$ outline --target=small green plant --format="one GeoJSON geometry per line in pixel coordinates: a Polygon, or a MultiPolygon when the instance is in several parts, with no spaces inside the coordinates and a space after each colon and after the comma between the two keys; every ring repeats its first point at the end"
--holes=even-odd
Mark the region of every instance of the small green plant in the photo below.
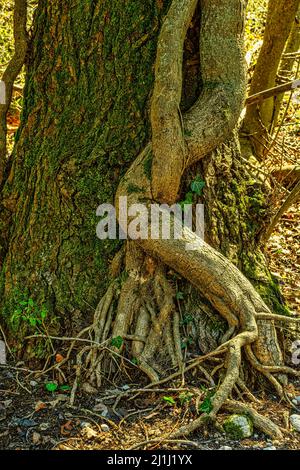
{"type": "Polygon", "coordinates": [[[190,187],[193,193],[198,194],[196,195],[200,196],[202,195],[202,191],[205,186],[205,183],[199,175],[197,175],[197,176],[191,183],[190,187]]]}
{"type": "Polygon", "coordinates": [[[185,314],[180,322],[180,326],[187,325],[193,322],[193,315],[191,314],[185,314]]]}
{"type": "Polygon", "coordinates": [[[193,192],[189,192],[185,194],[185,197],[183,201],[179,202],[179,203],[181,207],[183,211],[186,204],[187,205],[194,203],[193,202],[193,192]]]}
{"type": "Polygon", "coordinates": [[[111,346],[116,347],[118,349],[120,349],[123,344],[123,338],[120,336],[116,337],[111,339],[111,346]]]}
{"type": "Polygon", "coordinates": [[[185,195],[184,200],[179,203],[182,209],[184,210],[185,205],[192,204],[194,195],[201,196],[202,194],[203,189],[205,186],[205,181],[203,181],[200,175],[197,175],[195,179],[191,182],[190,187],[190,191],[188,191],[185,195]]]}
{"type": "Polygon", "coordinates": [[[48,392],[52,393],[56,391],[58,389],[58,385],[54,382],[49,382],[45,384],[45,388],[48,392]]]}
{"type": "Polygon", "coordinates": [[[65,392],[69,392],[71,389],[72,388],[68,385],[61,385],[59,388],[59,390],[65,392]]]}
{"type": "Polygon", "coordinates": [[[173,397],[169,396],[164,396],[163,399],[164,401],[173,406],[176,404],[176,403],[173,397]]]}
{"type": "Polygon", "coordinates": [[[185,403],[189,403],[192,399],[194,395],[192,393],[188,392],[181,392],[179,396],[180,405],[184,405],[185,403]]]}
{"type": "Polygon", "coordinates": [[[213,407],[212,405],[211,398],[208,397],[207,396],[201,404],[199,408],[199,410],[207,414],[208,414],[212,411],[213,407]]]}
{"type": "Polygon", "coordinates": [[[206,393],[205,397],[203,401],[199,407],[199,411],[201,411],[204,413],[208,414],[212,411],[213,407],[212,402],[211,400],[215,393],[214,390],[207,390],[206,393]]]}
{"type": "Polygon", "coordinates": [[[47,392],[53,393],[57,391],[68,392],[72,389],[71,388],[69,385],[63,385],[57,386],[59,385],[55,382],[49,382],[45,383],[45,388],[47,392]]]}
{"type": "Polygon", "coordinates": [[[176,293],[176,299],[178,300],[182,300],[184,299],[184,295],[183,292],[179,291],[176,293]]]}
{"type": "Polygon", "coordinates": [[[40,331],[40,327],[45,330],[44,322],[47,316],[47,311],[45,307],[40,308],[34,301],[31,297],[27,300],[20,300],[16,308],[13,313],[12,317],[12,321],[14,325],[19,325],[20,320],[26,323],[31,327],[40,331]]]}
{"type": "Polygon", "coordinates": [[[181,349],[184,349],[189,348],[187,347],[193,344],[193,342],[192,338],[189,337],[187,338],[183,341],[181,343],[181,349]]]}

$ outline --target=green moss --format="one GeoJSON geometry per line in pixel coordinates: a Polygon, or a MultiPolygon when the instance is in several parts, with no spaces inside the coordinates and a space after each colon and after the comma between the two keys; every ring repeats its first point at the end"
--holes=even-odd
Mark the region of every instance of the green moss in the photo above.
{"type": "Polygon", "coordinates": [[[231,439],[238,440],[243,439],[246,437],[250,437],[253,431],[253,424],[249,417],[242,415],[232,415],[224,421],[223,426],[226,433],[231,439]]]}
{"type": "Polygon", "coordinates": [[[153,157],[152,152],[152,150],[146,158],[143,164],[144,172],[149,181],[150,179],[151,181],[152,163],[153,157]]]}
{"type": "Polygon", "coordinates": [[[140,187],[132,183],[129,183],[127,186],[127,190],[129,194],[136,193],[144,192],[144,188],[140,188],[140,187]]]}

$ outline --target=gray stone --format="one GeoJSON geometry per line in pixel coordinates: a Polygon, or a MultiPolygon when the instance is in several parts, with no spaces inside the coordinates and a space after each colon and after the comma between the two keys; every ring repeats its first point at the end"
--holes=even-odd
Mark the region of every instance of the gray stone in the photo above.
{"type": "Polygon", "coordinates": [[[100,426],[102,431],[104,432],[108,432],[110,429],[108,425],[106,424],[101,424],[101,426],[100,426]]]}
{"type": "Polygon", "coordinates": [[[32,439],[33,444],[36,445],[40,444],[41,440],[41,435],[39,433],[35,432],[33,432],[32,439]]]}
{"type": "Polygon", "coordinates": [[[222,446],[218,449],[221,450],[232,450],[232,447],[224,445],[225,446],[222,446]]]}
{"type": "Polygon", "coordinates": [[[223,424],[223,428],[228,436],[235,440],[247,438],[252,436],[253,430],[253,426],[252,422],[248,417],[241,415],[234,414],[225,420],[223,424]]]}
{"type": "Polygon", "coordinates": [[[273,446],[272,442],[267,442],[266,447],[272,447],[273,446]]]}
{"type": "Polygon", "coordinates": [[[293,428],[294,429],[298,432],[300,432],[300,415],[296,414],[294,414],[290,416],[290,422],[293,428]]]}
{"type": "Polygon", "coordinates": [[[294,398],[293,400],[292,398],[292,402],[296,407],[298,405],[298,401],[294,398]]]}
{"type": "Polygon", "coordinates": [[[98,412],[96,413],[100,412],[103,417],[106,417],[108,414],[108,409],[106,405],[100,402],[101,403],[98,403],[94,406],[93,411],[98,412]]]}
{"type": "Polygon", "coordinates": [[[263,450],[276,450],[276,447],[274,446],[270,446],[263,448],[263,450]]]}
{"type": "Polygon", "coordinates": [[[30,380],[30,385],[33,387],[37,387],[39,385],[38,382],[37,382],[33,380],[31,382],[30,380]]]}

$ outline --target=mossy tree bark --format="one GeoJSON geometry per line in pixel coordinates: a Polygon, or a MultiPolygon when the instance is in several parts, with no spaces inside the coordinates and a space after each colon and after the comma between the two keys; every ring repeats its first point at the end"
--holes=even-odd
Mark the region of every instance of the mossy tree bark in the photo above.
{"type": "MultiPolygon", "coordinates": [[[[241,352],[243,348],[250,364],[272,382],[279,394],[283,394],[281,373],[292,372],[284,366],[271,311],[286,314],[279,291],[268,270],[260,245],[262,225],[268,216],[267,189],[242,162],[235,128],[244,102],[245,76],[243,53],[243,3],[238,0],[175,0],[171,2],[101,1],[69,2],[41,2],[36,14],[28,61],[24,108],[13,157],[2,194],[2,270],[1,297],[2,311],[10,339],[14,333],[11,319],[16,308],[29,296],[37,307],[45,306],[48,312],[48,331],[75,333],[83,326],[88,325],[95,309],[94,321],[88,331],[93,332],[96,345],[112,337],[132,341],[131,349],[115,343],[115,352],[136,358],[138,366],[154,382],[171,367],[183,368],[188,344],[192,341],[196,353],[216,351],[226,352],[225,377],[213,399],[213,415],[225,403],[241,373],[246,381],[247,367],[243,367],[241,352]],[[200,199],[206,206],[206,240],[198,250],[188,252],[184,247],[191,234],[185,234],[182,240],[142,240],[130,243],[114,258],[111,266],[114,277],[107,290],[109,263],[118,248],[118,243],[98,241],[95,234],[96,223],[95,210],[99,203],[117,201],[119,196],[126,195],[129,203],[157,201],[172,203],[183,198],[196,175],[206,183],[200,199]],[[176,282],[185,293],[181,307],[175,305],[176,282]],[[190,333],[183,328],[190,313],[192,318],[189,322],[190,333]],[[149,143],[149,121],[149,115],[153,134],[149,143]]],[[[78,357],[77,380],[83,358],[90,367],[90,379],[100,385],[107,358],[94,347],[81,350],[78,357]]],[[[19,326],[17,340],[25,333],[19,326]]],[[[181,430],[182,435],[191,432],[190,428],[181,430]]]]}
{"type": "Polygon", "coordinates": [[[162,2],[110,1],[61,2],[57,0],[40,2],[35,14],[33,28],[26,65],[27,71],[21,127],[18,131],[11,167],[6,169],[6,181],[1,196],[1,298],[2,316],[11,329],[9,318],[24,298],[33,297],[37,306],[45,305],[47,310],[56,314],[48,316],[57,331],[74,332],[90,320],[98,301],[107,284],[107,268],[119,242],[100,242],[96,236],[96,209],[102,202],[112,202],[119,179],[149,137],[148,106],[154,73],[153,66],[156,50],[156,40],[168,2],[162,2]]]}

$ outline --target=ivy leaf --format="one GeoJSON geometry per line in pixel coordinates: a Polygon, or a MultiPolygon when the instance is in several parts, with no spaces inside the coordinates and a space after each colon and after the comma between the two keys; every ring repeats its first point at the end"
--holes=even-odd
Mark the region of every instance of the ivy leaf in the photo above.
{"type": "Polygon", "coordinates": [[[191,184],[191,190],[198,195],[201,196],[203,188],[205,187],[205,182],[199,178],[196,178],[191,184]]]}
{"type": "Polygon", "coordinates": [[[37,319],[33,317],[31,317],[30,316],[29,321],[30,326],[35,327],[37,323],[37,319]]]}
{"type": "Polygon", "coordinates": [[[54,392],[58,389],[58,385],[54,382],[49,382],[45,384],[45,387],[48,392],[54,392]]]}
{"type": "Polygon", "coordinates": [[[211,399],[208,395],[201,404],[199,408],[199,410],[203,412],[208,414],[212,411],[213,407],[211,400],[211,399]]]}
{"type": "Polygon", "coordinates": [[[47,315],[47,311],[44,309],[42,309],[40,313],[41,319],[44,320],[45,319],[47,315]]]}
{"type": "Polygon", "coordinates": [[[68,385],[62,385],[58,388],[62,391],[70,391],[71,389],[72,388],[68,385]]]}
{"type": "Polygon", "coordinates": [[[164,395],[163,400],[172,405],[175,405],[176,403],[173,397],[169,396],[165,396],[164,395]]]}
{"type": "Polygon", "coordinates": [[[116,349],[120,349],[123,343],[123,338],[121,336],[117,336],[119,337],[112,338],[111,343],[112,346],[118,348],[116,349]]]}
{"type": "Polygon", "coordinates": [[[178,300],[182,300],[184,299],[184,295],[183,292],[179,291],[176,293],[176,299],[178,300]]]}

